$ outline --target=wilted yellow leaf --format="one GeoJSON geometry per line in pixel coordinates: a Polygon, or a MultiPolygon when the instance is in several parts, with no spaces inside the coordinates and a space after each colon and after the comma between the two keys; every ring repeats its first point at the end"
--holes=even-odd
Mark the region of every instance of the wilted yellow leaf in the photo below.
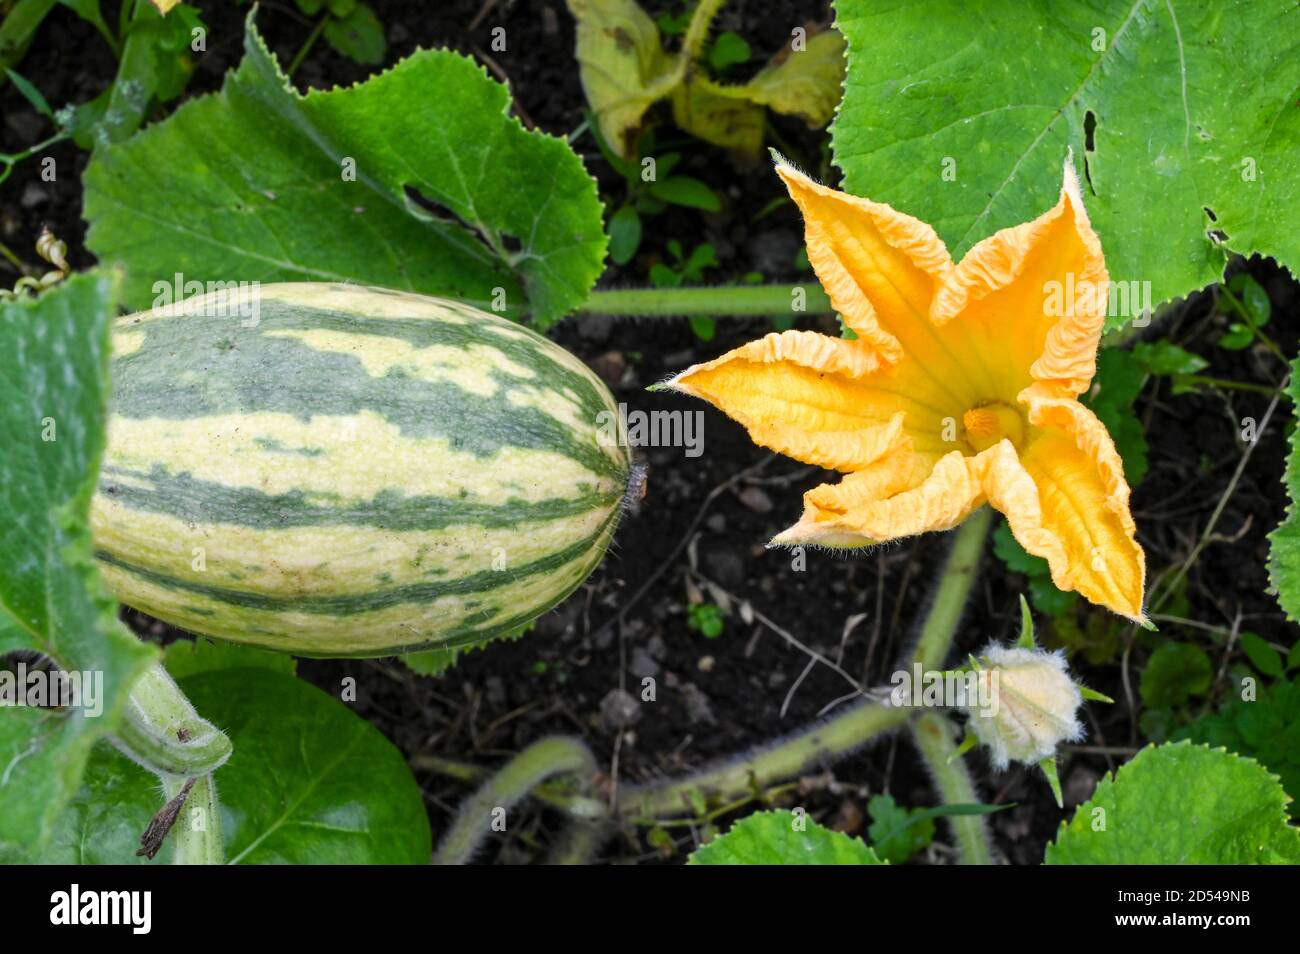
{"type": "MultiPolygon", "coordinates": [[[[686,55],[664,51],[658,27],[634,0],[566,0],[577,22],[577,56],[585,92],[605,141],[623,158],[634,158],[635,138],[648,109],[659,100],[670,97],[675,124],[707,142],[750,155],[759,154],[763,139],[764,108],[804,118],[812,126],[828,123],[838,102],[844,73],[844,39],[833,30],[812,34],[802,48],[788,47],[746,85],[725,85],[708,78],[701,63],[689,71],[686,55]]],[[[719,3],[698,6],[690,28],[685,48],[695,58],[719,3]]]]}
{"type": "Polygon", "coordinates": [[[166,15],[170,10],[177,6],[180,0],[150,0],[162,15],[166,15]]]}
{"type": "Polygon", "coordinates": [[[672,92],[673,121],[682,129],[712,144],[752,155],[757,154],[762,147],[764,110],[742,93],[743,87],[732,87],[716,84],[701,78],[681,84],[672,92]]]}
{"type": "Polygon", "coordinates": [[[809,37],[803,50],[786,49],[744,87],[750,100],[783,114],[802,116],[813,128],[822,126],[830,121],[839,102],[845,71],[845,41],[837,31],[829,30],[809,37]]]}
{"type": "Polygon", "coordinates": [[[632,158],[636,134],[646,110],[655,102],[671,94],[683,76],[681,58],[663,51],[657,26],[634,0],[566,0],[577,22],[576,54],[587,99],[597,119],[602,135],[611,148],[626,158],[632,158]]]}

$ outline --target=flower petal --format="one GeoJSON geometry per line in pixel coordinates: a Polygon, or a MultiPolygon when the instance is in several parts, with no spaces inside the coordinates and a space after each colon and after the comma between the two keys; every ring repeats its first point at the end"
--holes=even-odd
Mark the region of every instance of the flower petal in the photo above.
{"type": "Polygon", "coordinates": [[[773,545],[815,544],[830,547],[864,546],[935,530],[947,530],[957,525],[985,500],[978,473],[973,468],[973,460],[954,450],[935,461],[932,457],[915,453],[904,445],[864,470],[850,474],[837,484],[820,485],[804,495],[805,511],[799,522],[773,539],[773,545]]]}
{"type": "Polygon", "coordinates": [[[1146,558],[1135,538],[1135,527],[1129,508],[1129,489],[1123,475],[1123,464],[1104,426],[1091,411],[1073,399],[1040,385],[1028,390],[1029,419],[1033,428],[1026,447],[1017,462],[1004,454],[987,462],[982,478],[991,503],[1007,516],[1013,534],[1027,551],[1047,560],[1057,588],[1076,591],[1091,601],[1138,622],[1146,622],[1142,612],[1146,558]]]}
{"type": "Polygon", "coordinates": [[[1095,371],[1095,358],[1107,308],[1109,281],[1100,242],[1091,228],[1071,159],[1066,160],[1059,203],[1036,220],[998,232],[970,249],[934,299],[931,318],[942,326],[955,319],[971,328],[979,354],[993,363],[994,377],[1002,383],[1001,400],[1035,381],[1056,381],[1075,395],[1087,389],[1095,371]]]}
{"type": "Polygon", "coordinates": [[[792,331],[770,334],[706,363],[696,365],[667,382],[667,386],[709,401],[747,428],[756,443],[810,464],[848,472],[858,470],[880,457],[904,432],[918,449],[938,455],[952,448],[945,440],[945,419],[960,415],[948,397],[931,391],[905,365],[882,367],[874,351],[865,342],[833,338],[812,332],[792,331]]]}
{"type": "Polygon", "coordinates": [[[935,293],[953,270],[948,250],[931,227],[888,206],[822,186],[782,160],[775,167],[804,216],[809,259],[833,305],[857,335],[879,351],[887,362],[897,362],[916,345],[919,349],[933,348],[934,329],[927,320],[935,293]]]}

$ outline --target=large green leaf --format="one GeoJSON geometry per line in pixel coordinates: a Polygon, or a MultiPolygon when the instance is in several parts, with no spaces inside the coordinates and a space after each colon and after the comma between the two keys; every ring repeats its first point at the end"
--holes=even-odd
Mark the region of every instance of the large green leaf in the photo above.
{"type": "Polygon", "coordinates": [[[116,620],[115,604],[102,592],[92,561],[87,516],[103,450],[107,393],[108,321],[113,316],[114,277],[102,273],[76,276],[35,300],[0,300],[0,540],[0,654],[29,650],[50,657],[65,671],[97,674],[90,683],[102,678],[102,697],[68,711],[0,706],[0,860],[18,860],[38,851],[49,835],[54,819],[76,792],[93,743],[115,728],[131,684],[153,655],[116,620]]]}
{"type": "Polygon", "coordinates": [[[1069,823],[1063,823],[1055,842],[1047,847],[1045,864],[1190,864],[1300,863],[1300,832],[1287,825],[1287,797],[1277,779],[1256,762],[1221,750],[1181,743],[1146,747],[1112,776],[1103,777],[1090,800],[1079,807],[1069,823]]]}
{"type": "Polygon", "coordinates": [[[736,822],[728,832],[696,850],[690,857],[689,864],[704,865],[876,865],[883,863],[862,840],[829,830],[812,820],[787,810],[756,812],[736,822]]]}
{"type": "Polygon", "coordinates": [[[296,671],[296,658],[290,655],[240,644],[197,637],[193,640],[178,640],[168,645],[163,654],[163,664],[173,678],[179,680],[205,672],[223,669],[250,668],[263,668],[293,676],[296,671]]]}
{"type": "MultiPolygon", "coordinates": [[[[235,747],[231,759],[216,772],[227,858],[231,863],[388,864],[425,864],[431,855],[431,836],[421,794],[401,753],[367,722],[322,691],[289,675],[264,668],[229,668],[203,672],[180,681],[181,688],[202,713],[226,732],[235,747]]],[[[113,750],[103,746],[94,753],[85,788],[60,820],[56,836],[42,861],[62,863],[135,863],[140,833],[158,807],[156,778],[113,750]]],[[[154,863],[167,862],[171,849],[167,842],[154,863]]]]}
{"type": "MultiPolygon", "coordinates": [[[[1268,571],[1271,584],[1276,591],[1279,603],[1290,621],[1300,621],[1300,513],[1297,509],[1297,502],[1300,498],[1300,436],[1300,427],[1290,434],[1290,448],[1283,480],[1288,492],[1288,504],[1285,520],[1268,536],[1269,544],[1268,571]]],[[[1300,406],[1300,358],[1292,363],[1287,392],[1293,411],[1300,406]]]]}
{"type": "Polygon", "coordinates": [[[125,302],[140,309],[155,299],[154,284],[182,273],[186,281],[354,281],[495,305],[494,289],[503,288],[507,307],[529,311],[539,327],[552,323],[583,300],[602,268],[606,241],[594,182],[564,140],[525,130],[509,113],[509,91],[470,59],[449,51],[421,51],[361,85],[299,95],[292,89],[249,19],[243,61],[218,93],[190,101],[169,118],[111,149],[97,151],[85,174],[87,243],[102,259],[122,262],[126,269],[125,302]]]}
{"type": "Polygon", "coordinates": [[[1280,681],[1260,690],[1257,698],[1247,700],[1232,698],[1216,713],[1207,715],[1173,733],[1172,740],[1188,739],[1194,742],[1220,747],[1257,760],[1278,777],[1292,801],[1289,807],[1293,816],[1300,815],[1300,804],[1293,800],[1300,796],[1300,679],[1280,681]]]}
{"type": "Polygon", "coordinates": [[[1300,266],[1300,233],[1294,227],[1300,179],[1295,153],[1300,141],[1299,9],[1292,0],[1093,0],[1087,3],[1027,4],[1021,0],[955,1],[883,5],[869,0],[836,0],[837,22],[850,47],[843,104],[833,126],[834,153],[849,191],[895,206],[932,224],[957,256],[998,229],[1027,221],[1054,205],[1061,184],[1060,167],[1068,147],[1074,151],[1091,217],[1104,245],[1113,281],[1150,281],[1153,304],[1209,284],[1221,275],[1224,257],[1207,233],[1221,230],[1228,250],[1272,255],[1294,271],[1300,266]],[[941,175],[955,162],[955,180],[941,175]]]}

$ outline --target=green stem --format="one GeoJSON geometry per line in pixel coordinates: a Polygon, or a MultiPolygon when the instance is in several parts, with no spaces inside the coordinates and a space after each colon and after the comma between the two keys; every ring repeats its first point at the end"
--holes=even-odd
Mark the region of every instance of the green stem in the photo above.
{"type": "Polygon", "coordinates": [[[288,66],[286,72],[286,76],[291,78],[300,66],[307,56],[325,27],[329,14],[324,12],[315,25],[313,29],[288,66]]]}
{"type": "Polygon", "coordinates": [[[114,738],[115,743],[124,753],[155,774],[189,777],[210,774],[226,761],[232,749],[229,739],[212,724],[201,718],[163,666],[155,663],[131,688],[123,721],[114,738]]]}
{"type": "Polygon", "coordinates": [[[669,781],[623,787],[619,797],[618,814],[632,818],[665,818],[693,814],[700,797],[726,801],[749,796],[757,797],[770,785],[801,773],[812,766],[841,758],[862,746],[872,738],[901,726],[909,719],[910,711],[865,698],[827,721],[813,724],[784,739],[741,756],[719,759],[690,775],[669,781]]]}
{"type": "Polygon", "coordinates": [[[574,821],[547,858],[547,864],[556,865],[585,865],[590,863],[606,839],[609,831],[605,823],[605,819],[595,821],[574,821]]]}
{"type": "Polygon", "coordinates": [[[1220,296],[1225,298],[1250,329],[1283,364],[1289,365],[1289,361],[1275,342],[1259,327],[1255,326],[1255,317],[1246,309],[1244,305],[1227,286],[1224,282],[1218,289],[1220,296]]]}
{"type": "MultiPolygon", "coordinates": [[[[912,724],[913,738],[933,777],[943,805],[969,805],[980,803],[974,785],[962,759],[957,756],[957,746],[954,740],[954,725],[945,715],[930,710],[921,716],[912,724]]],[[[946,820],[952,831],[960,862],[972,865],[986,865],[992,863],[986,824],[983,815],[949,815],[946,820]]]]}
{"type": "Polygon", "coordinates": [[[161,779],[166,802],[141,841],[148,845],[150,858],[166,836],[172,839],[176,864],[221,864],[224,859],[219,803],[212,773],[226,761],[233,748],[225,734],[199,716],[182,691],[160,663],[153,664],[131,688],[123,721],[112,740],[118,749],[161,779]],[[170,803],[182,795],[188,783],[191,787],[178,813],[170,803]]]}
{"type": "Polygon", "coordinates": [[[800,313],[817,314],[830,314],[835,311],[821,286],[814,283],[791,285],[751,285],[704,287],[646,288],[594,290],[577,312],[582,313],[617,316],[674,316],[697,315],[722,316],[787,316],[800,313]]]}
{"type": "MultiPolygon", "coordinates": [[[[173,864],[199,865],[204,864],[218,865],[224,863],[224,844],[222,836],[220,808],[214,778],[209,774],[196,779],[170,833],[173,850],[173,864]]],[[[169,800],[178,796],[189,779],[182,776],[164,775],[162,781],[165,798],[169,800]]]]}
{"type": "Polygon", "coordinates": [[[1276,387],[1247,382],[1235,381],[1201,375],[1188,374],[1177,377],[1180,381],[1190,384],[1195,384],[1218,388],[1247,391],[1254,393],[1260,393],[1271,397],[1276,391],[1276,387]]]}
{"type": "MultiPolygon", "coordinates": [[[[603,803],[589,796],[561,790],[561,786],[549,783],[540,785],[530,792],[530,797],[537,802],[576,818],[598,818],[604,813],[603,803]]],[[[430,754],[416,754],[409,759],[409,764],[414,771],[429,771],[470,784],[479,784],[492,774],[490,769],[474,764],[430,754]]]]}
{"type": "Polygon", "coordinates": [[[586,784],[596,772],[595,760],[587,746],[579,740],[565,737],[552,737],[539,740],[518,754],[465,801],[451,828],[445,835],[433,858],[435,865],[459,865],[468,863],[498,820],[504,820],[512,808],[542,782],[557,775],[573,775],[586,784]]]}
{"type": "Polygon", "coordinates": [[[912,660],[921,664],[924,670],[941,669],[950,651],[952,641],[976,576],[988,532],[992,522],[992,510],[986,506],[973,513],[955,532],[955,538],[943,569],[938,590],[922,629],[912,660]]]}
{"type": "Polygon", "coordinates": [[[47,147],[63,140],[70,138],[70,133],[64,131],[55,134],[43,141],[19,153],[13,154],[0,154],[0,163],[4,164],[4,169],[0,173],[0,183],[4,182],[11,174],[17,164],[33,156],[47,147]]]}

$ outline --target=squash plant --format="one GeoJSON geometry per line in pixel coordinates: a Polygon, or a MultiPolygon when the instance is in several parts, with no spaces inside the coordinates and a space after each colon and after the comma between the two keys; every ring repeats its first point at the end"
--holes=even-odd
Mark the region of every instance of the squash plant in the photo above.
{"type": "MultiPolygon", "coordinates": [[[[930,842],[938,819],[958,861],[993,862],[987,815],[965,754],[981,746],[994,766],[1034,765],[1061,805],[1055,753],[1084,734],[1083,706],[1111,701],[1079,683],[1065,657],[1041,647],[1026,603],[1018,642],[951,658],[996,508],[1008,519],[1000,551],[1038,574],[1041,594],[1070,593],[1112,612],[1133,639],[1177,589],[1177,576],[1152,593],[1128,486],[1141,478],[1122,440],[1134,394],[1094,375],[1161,304],[1220,279],[1228,255],[1265,252],[1294,270],[1300,174],[1286,158],[1299,142],[1295,10],[1275,0],[1229,15],[1213,1],[1104,3],[1051,12],[1009,0],[880,8],[863,0],[837,0],[835,34],[734,87],[700,69],[718,2],[700,2],[675,53],[636,4],[572,0],[588,97],[615,154],[655,99],[670,98],[680,123],[704,96],[751,117],[805,82],[820,92],[845,43],[843,94],[831,133],[843,188],[824,187],[778,157],[775,170],[802,214],[816,285],[594,289],[608,248],[596,186],[567,142],[526,128],[509,115],[509,91],[470,58],[424,50],[357,86],[298,94],[248,18],[244,58],[220,88],[123,140],[98,144],[84,175],[87,242],[102,267],[65,278],[66,267],[0,298],[0,559],[0,691],[22,674],[85,674],[86,703],[0,706],[0,860],[91,862],[415,862],[472,861],[497,815],[534,796],[559,809],[570,828],[551,860],[590,861],[614,826],[712,825],[776,784],[902,731],[931,774],[939,806],[923,811],[873,799],[870,843],[823,829],[800,808],[751,814],[691,856],[696,864],[901,862],[930,842]],[[517,631],[586,578],[612,536],[625,492],[642,487],[623,447],[602,446],[590,432],[613,400],[582,363],[536,335],[567,315],[768,315],[839,312],[845,336],[784,330],[682,371],[661,386],[710,400],[739,421],[757,444],[845,475],[806,494],[803,515],[774,544],[856,549],[931,530],[953,533],[903,666],[994,693],[933,706],[874,690],[789,736],[683,775],[597,793],[594,755],[576,738],[540,738],[499,768],[442,765],[478,787],[434,845],[420,791],[399,751],[346,705],[295,677],[293,657],[472,647],[517,631]],[[110,590],[134,607],[226,641],[147,645],[119,621],[110,590]],[[260,283],[256,309],[221,313],[229,328],[186,319],[240,300],[238,283],[260,283]],[[611,100],[592,78],[606,56],[627,84],[611,100]],[[602,46],[600,24],[613,17],[633,42],[602,46]],[[368,526],[365,546],[348,547],[336,527],[368,526]],[[396,540],[401,529],[430,535],[409,553],[396,540]],[[477,552],[449,526],[501,544],[477,552]],[[429,475],[418,464],[435,455],[458,466],[429,475]],[[1131,291],[1119,308],[1097,288],[1131,291]]],[[[1143,748],[1063,821],[1044,863],[1299,862],[1300,836],[1290,820],[1292,659],[1251,642],[1250,659],[1271,677],[1263,732],[1234,705],[1196,721],[1178,741],[1143,748]],[[1189,842],[1193,822],[1215,836],[1189,842]]],[[[1293,520],[1273,534],[1271,574],[1288,615],[1300,604],[1293,520]]],[[[1196,363],[1133,350],[1149,374],[1196,376],[1196,363]]],[[[1242,328],[1267,344],[1267,321],[1243,302],[1242,328]]]]}

